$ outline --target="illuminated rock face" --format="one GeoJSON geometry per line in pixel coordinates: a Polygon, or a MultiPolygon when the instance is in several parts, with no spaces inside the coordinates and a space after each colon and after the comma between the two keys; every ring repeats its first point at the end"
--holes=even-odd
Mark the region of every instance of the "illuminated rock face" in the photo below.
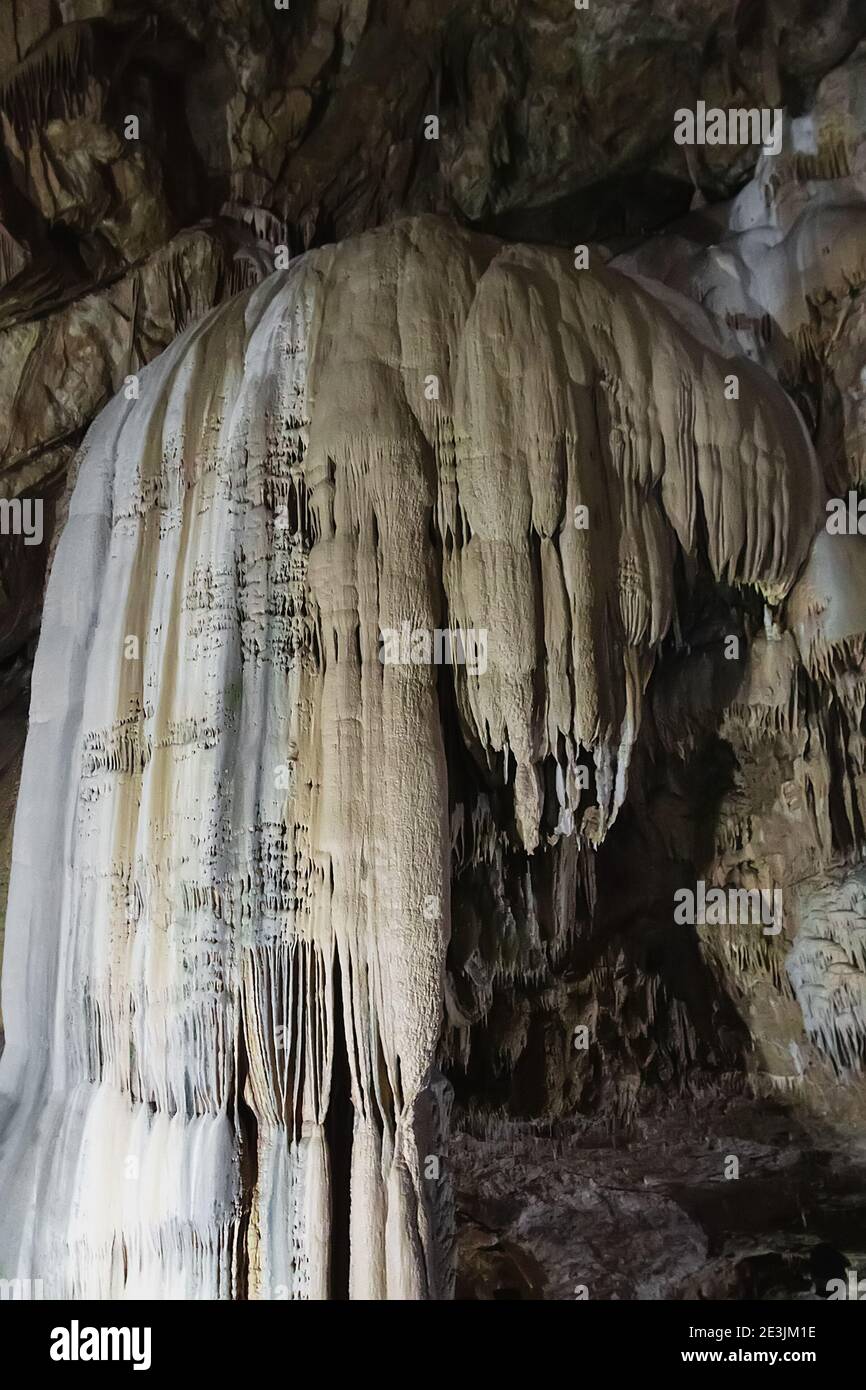
{"type": "Polygon", "coordinates": [[[206,317],[142,373],[139,400],[114,399],[88,434],[46,601],[16,830],[5,969],[0,1263],[66,1297],[325,1297],[338,1292],[346,1244],[352,1297],[436,1298],[451,1292],[449,1190],[441,1158],[448,1102],[437,1074],[453,858],[485,858],[483,798],[458,802],[451,775],[454,735],[513,806],[514,841],[529,855],[561,839],[597,844],[622,806],[645,685],[674,614],[671,575],[678,551],[730,584],[756,586],[773,605],[787,593],[807,553],[819,504],[816,464],[799,418],[774,382],[692,336],[635,282],[603,269],[576,270],[569,255],[475,238],[434,219],[416,219],[308,255],[206,317]],[[381,657],[380,635],[410,629],[485,633],[485,661],[444,666],[381,657]],[[730,372],[739,374],[738,400],[725,391],[730,372]]]}

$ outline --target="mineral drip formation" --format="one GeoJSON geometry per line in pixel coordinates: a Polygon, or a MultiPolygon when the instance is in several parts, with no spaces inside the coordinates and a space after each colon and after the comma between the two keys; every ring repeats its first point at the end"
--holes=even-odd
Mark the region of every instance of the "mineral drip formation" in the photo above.
{"type": "MultiPolygon", "coordinates": [[[[795,583],[822,504],[816,464],[801,419],[772,379],[685,326],[638,281],[562,252],[496,242],[423,217],[310,253],[208,314],[142,372],[139,399],[115,398],[88,432],[48,587],[15,835],[3,997],[7,1041],[0,1068],[0,1266],[62,1298],[443,1298],[452,1292],[444,1089],[435,1065],[442,1021],[455,817],[450,745],[455,735],[487,784],[509,799],[513,843],[529,857],[561,837],[596,845],[621,808],[647,680],[675,616],[673,572],[703,563],[718,581],[759,591],[771,611],[795,583]],[[484,634],[484,661],[461,660],[471,634],[484,634]],[[388,634],[409,632],[409,651],[382,647],[388,634]]],[[[485,853],[478,807],[468,815],[478,856],[485,853]]]]}

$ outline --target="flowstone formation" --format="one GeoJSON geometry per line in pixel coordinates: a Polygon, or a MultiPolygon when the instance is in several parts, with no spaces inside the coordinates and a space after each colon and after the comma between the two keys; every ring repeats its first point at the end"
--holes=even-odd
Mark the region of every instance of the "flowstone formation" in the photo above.
{"type": "Polygon", "coordinates": [[[576,893],[557,871],[499,852],[493,892],[472,872],[453,886],[446,1048],[457,1097],[453,1161],[460,1227],[459,1295],[474,1298],[574,1298],[581,1287],[593,1298],[821,1298],[825,1260],[838,1271],[864,1268],[863,1169],[866,914],[864,910],[864,695],[863,310],[866,279],[863,44],[785,122],[780,155],[761,155],[753,178],[731,203],[706,203],[698,191],[689,216],[609,262],[665,301],[682,322],[705,325],[785,387],[814,439],[822,480],[809,555],[787,599],[778,608],[674,564],[677,622],[662,644],[647,686],[625,804],[576,893]],[[695,890],[770,895],[782,908],[771,932],[749,920],[672,923],[676,895],[695,890]],[[550,931],[551,903],[566,930],[550,931]],[[736,1183],[724,1171],[731,1157],[740,1165],[736,1183]]]}
{"type": "MultiPolygon", "coordinates": [[[[465,982],[483,991],[478,931],[500,922],[494,975],[530,982],[593,906],[597,851],[626,812],[630,767],[641,748],[645,694],[663,647],[677,635],[681,597],[706,587],[747,594],[772,633],[808,556],[823,506],[819,467],[801,418],[781,387],[759,367],[729,352],[711,324],[598,261],[584,269],[570,252],[504,244],[425,216],[311,252],[209,314],[141,372],[139,398],[116,397],[88,431],[47,590],[15,836],[3,993],[6,1047],[0,1062],[0,1262],[59,1297],[440,1298],[453,1291],[453,1220],[445,1151],[449,1096],[438,1063],[466,1053],[465,982]],[[443,632],[453,660],[438,666],[416,655],[443,632]]],[[[814,631],[805,650],[819,674],[835,652],[814,631]]],[[[813,987],[814,953],[801,967],[803,999],[813,987]]],[[[814,622],[815,602],[802,598],[802,624],[814,622]]]]}

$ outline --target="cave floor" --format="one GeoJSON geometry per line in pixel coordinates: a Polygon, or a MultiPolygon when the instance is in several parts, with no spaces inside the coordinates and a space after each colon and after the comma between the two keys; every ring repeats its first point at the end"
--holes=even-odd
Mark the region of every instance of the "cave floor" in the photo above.
{"type": "Polygon", "coordinates": [[[829,1129],[813,1133],[783,1105],[754,1100],[735,1102],[704,1116],[689,1111],[635,1123],[625,1137],[577,1131],[553,1137],[516,1124],[498,1124],[483,1135],[457,1131],[452,1142],[452,1167],[458,1214],[458,1298],[474,1300],[541,1299],[550,1300],[789,1299],[812,1300],[828,1296],[826,1280],[866,1271],[866,1141],[837,1140],[829,1129]]]}

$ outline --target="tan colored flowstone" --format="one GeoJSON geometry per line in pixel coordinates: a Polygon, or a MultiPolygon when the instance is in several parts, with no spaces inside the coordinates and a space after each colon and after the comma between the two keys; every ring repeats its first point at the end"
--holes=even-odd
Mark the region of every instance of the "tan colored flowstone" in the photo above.
{"type": "Polygon", "coordinates": [[[433,218],[411,220],[308,255],[204,318],[141,374],[140,399],[115,398],[88,433],[47,596],[14,844],[3,999],[8,1043],[0,1065],[0,1264],[64,1297],[327,1297],[332,1291],[332,1186],[349,1184],[352,1297],[436,1298],[450,1293],[448,1186],[435,1175],[443,1120],[435,1069],[448,935],[451,838],[440,681],[451,683],[465,741],[513,799],[515,834],[530,855],[542,840],[545,771],[554,766],[559,835],[603,836],[623,801],[644,686],[673,615],[671,570],[676,550],[704,556],[717,579],[755,586],[776,604],[793,584],[818,521],[818,471],[802,425],[780,388],[741,360],[737,400],[725,395],[732,362],[687,332],[636,282],[599,267],[578,271],[570,254],[480,239],[433,218]],[[409,622],[412,629],[486,632],[486,668],[380,661],[380,636],[409,622]],[[336,1056],[348,1067],[353,1131],[350,1162],[333,1149],[327,1126],[336,1056]],[[579,769],[594,773],[589,805],[579,769]]]}

